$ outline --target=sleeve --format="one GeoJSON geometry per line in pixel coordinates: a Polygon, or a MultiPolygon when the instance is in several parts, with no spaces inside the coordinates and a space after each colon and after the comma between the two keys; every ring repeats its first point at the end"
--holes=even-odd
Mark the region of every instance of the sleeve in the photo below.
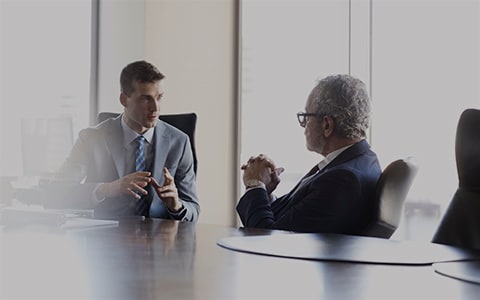
{"type": "Polygon", "coordinates": [[[94,198],[94,192],[100,183],[85,183],[85,179],[87,175],[88,164],[91,159],[90,155],[91,149],[90,145],[93,132],[90,128],[80,131],[79,136],[74,145],[69,155],[54,176],[53,180],[44,186],[42,196],[43,202],[46,207],[59,208],[93,208],[97,202],[94,198]]]}
{"type": "Polygon", "coordinates": [[[183,155],[181,156],[177,170],[174,176],[175,184],[177,188],[179,197],[183,205],[183,209],[176,213],[170,212],[169,210],[169,214],[172,219],[184,221],[189,221],[193,222],[198,220],[200,210],[200,206],[197,195],[196,188],[196,176],[194,171],[193,156],[189,140],[187,136],[186,137],[183,149],[183,155]]]}
{"type": "Polygon", "coordinates": [[[254,191],[247,192],[241,199],[237,208],[243,224],[247,227],[254,227],[287,230],[301,232],[345,232],[357,224],[355,214],[359,213],[359,201],[361,190],[360,182],[355,174],[346,170],[335,170],[321,175],[296,193],[292,199],[279,198],[273,205],[282,205],[281,201],[291,201],[284,208],[279,210],[276,215],[269,204],[266,192],[254,191]]]}

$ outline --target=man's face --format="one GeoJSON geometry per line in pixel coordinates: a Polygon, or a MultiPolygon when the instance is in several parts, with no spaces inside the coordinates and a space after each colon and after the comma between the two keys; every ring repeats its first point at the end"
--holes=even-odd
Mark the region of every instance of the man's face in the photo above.
{"type": "MultiPolygon", "coordinates": [[[[309,151],[313,151],[322,154],[325,143],[325,139],[323,133],[322,120],[314,116],[309,116],[306,121],[304,133],[306,138],[306,146],[309,151]]],[[[307,100],[305,111],[307,113],[315,113],[316,111],[313,100],[320,91],[318,87],[315,87],[311,92],[307,100]]]]}
{"type": "Polygon", "coordinates": [[[141,134],[155,126],[158,120],[160,110],[160,101],[164,95],[164,91],[162,87],[162,82],[158,81],[154,83],[141,83],[136,81],[133,83],[134,91],[129,95],[127,95],[122,92],[120,96],[120,101],[124,108],[125,121],[131,129],[141,134]]]}

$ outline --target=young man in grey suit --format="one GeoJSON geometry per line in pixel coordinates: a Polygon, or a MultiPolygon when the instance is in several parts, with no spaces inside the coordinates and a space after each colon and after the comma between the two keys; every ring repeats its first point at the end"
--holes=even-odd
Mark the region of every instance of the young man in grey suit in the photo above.
{"type": "Polygon", "coordinates": [[[305,128],[306,145],[308,150],[316,152],[323,156],[323,160],[316,164],[289,193],[277,199],[272,193],[280,182],[279,176],[284,168],[277,168],[274,162],[263,154],[250,158],[246,164],[241,167],[246,191],[237,205],[237,211],[245,227],[270,228],[301,232],[326,232],[350,234],[360,234],[374,220],[376,213],[375,190],[381,171],[377,158],[365,138],[369,123],[370,103],[365,85],[358,79],[348,75],[333,75],[320,80],[311,92],[307,100],[305,112],[297,114],[300,125],[305,128]]]}
{"type": "Polygon", "coordinates": [[[197,198],[193,160],[189,139],[187,135],[159,119],[160,107],[164,91],[162,86],[163,74],[153,65],[145,61],[137,61],[127,65],[122,71],[120,77],[121,92],[119,99],[125,111],[119,117],[105,121],[95,127],[82,130],[70,154],[56,176],[64,181],[77,182],[69,186],[70,198],[76,198],[76,202],[83,201],[86,205],[94,208],[95,218],[115,218],[138,215],[186,221],[197,221],[199,213],[199,203],[197,198]]]}

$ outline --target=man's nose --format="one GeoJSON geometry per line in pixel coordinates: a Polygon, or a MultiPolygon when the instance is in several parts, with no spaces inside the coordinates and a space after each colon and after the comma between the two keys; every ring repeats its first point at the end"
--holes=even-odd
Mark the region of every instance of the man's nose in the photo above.
{"type": "Polygon", "coordinates": [[[149,110],[153,111],[157,111],[159,108],[159,103],[157,101],[153,100],[152,100],[150,101],[149,102],[149,110]]]}

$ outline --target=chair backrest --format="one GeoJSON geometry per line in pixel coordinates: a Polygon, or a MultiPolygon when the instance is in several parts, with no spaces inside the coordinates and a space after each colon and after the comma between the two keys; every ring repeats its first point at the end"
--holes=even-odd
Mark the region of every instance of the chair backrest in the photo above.
{"type": "Polygon", "coordinates": [[[376,219],[370,227],[366,231],[364,235],[383,238],[390,238],[397,228],[401,220],[406,197],[418,170],[418,165],[414,157],[409,157],[405,159],[399,159],[392,162],[384,169],[377,183],[376,199],[378,207],[378,214],[376,219]]]}
{"type": "Polygon", "coordinates": [[[460,247],[469,248],[480,249],[480,109],[466,109],[461,115],[457,127],[455,145],[455,154],[459,184],[457,189],[433,237],[432,242],[446,244],[460,247]]]}
{"type": "MultiPolygon", "coordinates": [[[[160,115],[159,119],[177,128],[187,134],[190,140],[191,148],[193,156],[194,164],[194,169],[195,175],[197,172],[198,164],[196,152],[195,141],[195,132],[197,119],[197,115],[194,113],[182,113],[178,114],[170,114],[160,115]]],[[[120,115],[119,113],[107,112],[99,112],[97,119],[97,123],[100,123],[110,118],[114,118],[120,115]]]]}

